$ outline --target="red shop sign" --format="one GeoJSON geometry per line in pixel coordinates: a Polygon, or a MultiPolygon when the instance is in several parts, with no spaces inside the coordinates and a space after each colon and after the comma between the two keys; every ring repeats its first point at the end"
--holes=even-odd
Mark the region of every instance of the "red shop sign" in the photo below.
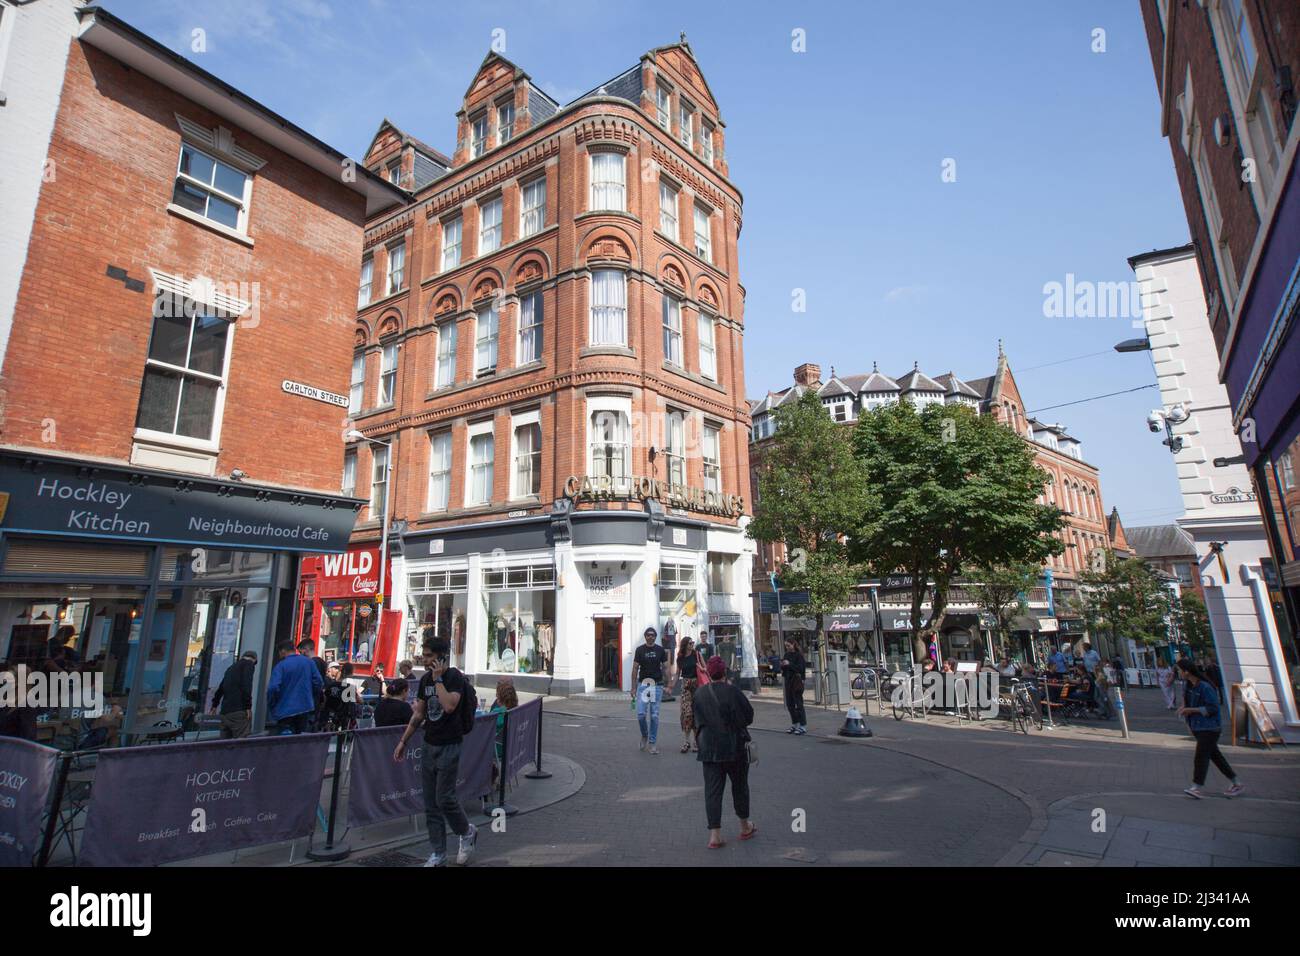
{"type": "Polygon", "coordinates": [[[341,554],[309,556],[303,559],[302,571],[304,575],[313,574],[317,576],[317,597],[322,598],[355,598],[374,597],[378,590],[379,548],[352,549],[341,554]]]}

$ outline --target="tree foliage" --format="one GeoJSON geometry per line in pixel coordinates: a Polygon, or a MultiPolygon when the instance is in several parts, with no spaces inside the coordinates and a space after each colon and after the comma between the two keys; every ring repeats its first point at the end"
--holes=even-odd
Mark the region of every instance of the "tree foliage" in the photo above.
{"type": "Polygon", "coordinates": [[[1104,568],[1085,571],[1080,575],[1079,603],[1085,620],[1090,627],[1104,629],[1116,643],[1120,638],[1130,638],[1141,643],[1160,643],[1168,640],[1172,596],[1170,590],[1146,563],[1137,558],[1118,559],[1109,551],[1104,568]]]}
{"type": "Polygon", "coordinates": [[[932,404],[919,411],[906,401],[862,413],[854,433],[855,449],[864,466],[872,494],[853,543],[853,555],[877,575],[906,573],[913,581],[911,609],[912,634],[920,655],[925,654],[921,633],[941,626],[952,580],[966,568],[1039,564],[1063,547],[1051,534],[1064,525],[1060,509],[1037,503],[1050,477],[1035,464],[1033,451],[1020,436],[991,417],[964,406],[932,404]],[[933,585],[930,616],[922,621],[922,607],[930,581],[933,585]]]}
{"type": "Polygon", "coordinates": [[[1205,603],[1194,590],[1185,590],[1171,606],[1173,621],[1176,625],[1181,641],[1191,646],[1194,656],[1210,656],[1214,654],[1213,635],[1205,603]]]}
{"type": "Polygon", "coordinates": [[[810,596],[810,610],[817,618],[820,632],[823,616],[846,603],[863,570],[852,558],[844,540],[870,506],[871,496],[862,464],[854,457],[850,432],[834,421],[814,392],[808,390],[797,401],[778,407],[774,414],[776,426],[773,442],[762,452],[754,517],[746,532],[757,541],[784,544],[788,557],[779,572],[783,589],[806,590],[810,596]]]}
{"type": "Polygon", "coordinates": [[[1009,565],[976,564],[969,568],[967,575],[971,580],[966,586],[977,606],[994,620],[998,643],[1004,642],[1011,631],[1012,620],[1017,616],[1028,613],[1028,595],[1038,582],[1040,570],[1037,565],[1023,562],[1009,565]]]}

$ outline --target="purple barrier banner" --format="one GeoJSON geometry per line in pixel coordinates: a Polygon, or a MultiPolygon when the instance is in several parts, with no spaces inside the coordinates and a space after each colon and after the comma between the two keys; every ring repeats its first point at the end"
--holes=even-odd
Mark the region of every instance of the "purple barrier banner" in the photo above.
{"type": "Polygon", "coordinates": [[[151,865],[308,836],[314,828],[331,734],[307,734],[112,749],[99,752],[79,862],[91,866],[132,866],[151,865]]]}
{"type": "MultiPolygon", "coordinates": [[[[391,757],[405,729],[399,726],[362,730],[354,733],[348,781],[348,826],[363,826],[394,817],[424,813],[422,763],[425,745],[422,732],[417,732],[409,742],[405,757],[399,764],[391,757]]],[[[491,770],[495,749],[495,715],[477,717],[472,732],[463,739],[457,783],[457,794],[463,802],[487,795],[491,789],[491,770]]]]}
{"type": "Polygon", "coordinates": [[[30,866],[39,847],[42,834],[42,819],[54,777],[59,751],[18,738],[0,737],[0,867],[23,867],[30,866]]]}
{"type": "Polygon", "coordinates": [[[519,706],[509,711],[507,721],[507,730],[503,760],[506,779],[514,777],[530,763],[535,763],[537,758],[538,727],[542,717],[542,699],[539,697],[528,703],[519,706]]]}

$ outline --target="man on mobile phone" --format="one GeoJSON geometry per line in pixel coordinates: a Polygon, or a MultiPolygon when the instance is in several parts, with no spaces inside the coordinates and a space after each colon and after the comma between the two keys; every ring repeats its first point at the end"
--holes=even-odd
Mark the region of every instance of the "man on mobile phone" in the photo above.
{"type": "Polygon", "coordinates": [[[636,649],[631,682],[641,734],[640,750],[645,751],[648,745],[650,755],[659,755],[656,744],[667,654],[666,650],[656,643],[657,633],[655,627],[647,627],[644,633],[645,643],[636,649]]]}
{"type": "Polygon", "coordinates": [[[446,639],[428,638],[423,642],[427,669],[420,681],[411,719],[393,754],[394,762],[404,760],[408,741],[421,726],[424,732],[424,748],[421,765],[427,832],[433,851],[424,866],[437,867],[446,865],[447,825],[459,836],[457,864],[465,865],[475,849],[476,829],[468,820],[461,806],[456,788],[463,737],[459,716],[456,712],[466,687],[467,679],[460,671],[449,666],[450,646],[446,639]]]}

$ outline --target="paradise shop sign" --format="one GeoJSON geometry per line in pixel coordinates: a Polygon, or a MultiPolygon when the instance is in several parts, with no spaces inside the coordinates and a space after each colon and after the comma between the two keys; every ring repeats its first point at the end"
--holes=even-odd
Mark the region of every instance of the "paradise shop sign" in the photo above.
{"type": "Polygon", "coordinates": [[[583,501],[618,500],[656,500],[670,508],[684,509],[727,517],[738,517],[744,513],[744,496],[711,491],[696,487],[662,481],[656,478],[644,476],[633,476],[626,478],[616,478],[609,476],[582,476],[572,475],[565,481],[565,494],[572,499],[583,501]]]}

